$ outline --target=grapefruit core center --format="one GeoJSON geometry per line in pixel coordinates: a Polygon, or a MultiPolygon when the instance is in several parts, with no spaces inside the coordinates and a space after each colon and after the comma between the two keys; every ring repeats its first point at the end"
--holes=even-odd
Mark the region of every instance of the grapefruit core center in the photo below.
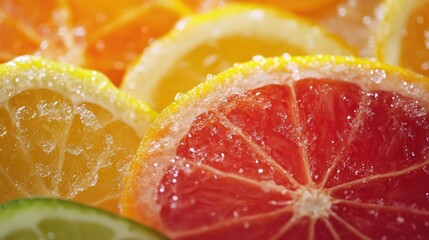
{"type": "Polygon", "coordinates": [[[310,189],[303,188],[298,190],[297,189],[298,200],[296,201],[295,216],[300,217],[307,216],[313,218],[325,217],[329,217],[332,203],[329,197],[323,190],[319,189],[314,189],[310,188],[310,189]]]}

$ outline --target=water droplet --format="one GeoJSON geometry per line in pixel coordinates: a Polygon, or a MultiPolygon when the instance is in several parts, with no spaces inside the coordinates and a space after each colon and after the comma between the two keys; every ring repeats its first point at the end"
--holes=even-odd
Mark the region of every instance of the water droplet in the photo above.
{"type": "Polygon", "coordinates": [[[105,50],[105,44],[103,40],[98,40],[95,45],[96,50],[99,52],[101,52],[105,50]]]}
{"type": "Polygon", "coordinates": [[[397,223],[401,224],[404,223],[405,219],[402,217],[398,216],[396,219],[397,223]]]}
{"type": "Polygon", "coordinates": [[[188,21],[187,19],[183,19],[179,21],[176,23],[176,24],[175,28],[179,30],[180,30],[184,29],[188,21]]]}
{"type": "Polygon", "coordinates": [[[259,20],[263,20],[265,17],[265,12],[261,10],[255,9],[257,10],[252,10],[249,15],[250,18],[259,20]]]}
{"type": "Polygon", "coordinates": [[[260,61],[264,60],[264,57],[263,56],[258,54],[258,55],[253,56],[252,59],[254,61],[260,61]]]}
{"type": "Polygon", "coordinates": [[[260,174],[264,172],[264,170],[262,169],[258,169],[258,173],[260,174]]]}
{"type": "Polygon", "coordinates": [[[283,53],[285,54],[282,54],[282,58],[286,59],[287,60],[291,58],[291,55],[287,53],[283,53]]]}
{"type": "Polygon", "coordinates": [[[51,139],[49,140],[47,140],[43,142],[42,146],[41,146],[44,153],[49,154],[56,148],[56,143],[51,139]]]}
{"type": "Polygon", "coordinates": [[[215,78],[215,75],[213,74],[207,74],[206,79],[207,81],[211,80],[215,78]]]}
{"type": "Polygon", "coordinates": [[[250,223],[247,221],[246,220],[243,224],[244,229],[248,229],[250,227],[250,223]]]}
{"type": "Polygon", "coordinates": [[[55,233],[53,232],[49,232],[45,235],[47,235],[48,239],[55,239],[55,233]]]}
{"type": "Polygon", "coordinates": [[[423,167],[423,171],[427,174],[429,174],[429,165],[427,165],[423,167]]]}
{"type": "Polygon", "coordinates": [[[81,37],[85,36],[86,32],[84,27],[82,26],[77,26],[79,27],[75,27],[73,30],[73,34],[76,36],[81,37]]]}
{"type": "Polygon", "coordinates": [[[40,44],[40,48],[41,50],[45,50],[48,49],[49,45],[49,41],[45,40],[43,40],[40,44]]]}
{"type": "Polygon", "coordinates": [[[3,125],[1,125],[0,128],[0,137],[4,137],[7,133],[8,132],[6,127],[3,125]]]}
{"type": "Polygon", "coordinates": [[[179,199],[180,198],[176,195],[173,195],[172,198],[173,201],[178,201],[179,199]]]}
{"type": "Polygon", "coordinates": [[[339,17],[343,17],[347,15],[347,9],[344,7],[340,7],[337,9],[337,13],[339,17]]]}
{"type": "Polygon", "coordinates": [[[420,64],[422,65],[420,67],[421,69],[426,71],[429,70],[429,61],[426,61],[420,64]]]}
{"type": "Polygon", "coordinates": [[[181,92],[179,92],[175,95],[174,100],[177,101],[183,96],[183,93],[181,92]]]}
{"type": "Polygon", "coordinates": [[[372,20],[370,16],[364,16],[362,19],[362,23],[366,25],[370,25],[372,22],[372,20]]]}
{"type": "Polygon", "coordinates": [[[379,84],[380,83],[385,79],[386,79],[386,75],[387,76],[385,71],[381,69],[373,69],[375,70],[370,70],[370,77],[371,75],[370,79],[374,82],[379,84]]]}

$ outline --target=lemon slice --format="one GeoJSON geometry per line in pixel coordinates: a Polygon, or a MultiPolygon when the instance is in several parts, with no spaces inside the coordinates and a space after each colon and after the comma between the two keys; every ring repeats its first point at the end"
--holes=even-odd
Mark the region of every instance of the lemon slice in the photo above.
{"type": "Polygon", "coordinates": [[[92,240],[101,239],[105,240],[124,239],[146,239],[144,240],[167,239],[162,234],[128,219],[120,217],[111,213],[98,209],[66,200],[52,199],[21,199],[9,202],[0,207],[0,239],[9,240],[14,240],[23,239],[27,240],[52,239],[58,239],[65,240],[69,239],[92,240]]]}
{"type": "Polygon", "coordinates": [[[376,54],[380,61],[404,67],[416,71],[429,77],[429,59],[427,24],[429,13],[429,2],[424,0],[415,0],[411,1],[405,0],[385,0],[380,24],[377,32],[376,41],[376,54]]]}
{"type": "Polygon", "coordinates": [[[350,55],[355,53],[342,42],[317,26],[289,13],[283,12],[261,7],[244,5],[231,5],[227,7],[214,10],[200,15],[196,15],[179,22],[173,30],[165,37],[156,42],[146,49],[141,57],[133,67],[128,70],[121,88],[132,95],[146,101],[157,110],[161,110],[172,101],[177,93],[185,91],[205,80],[207,74],[215,74],[231,66],[235,63],[250,60],[254,55],[272,56],[284,54],[300,55],[325,53],[350,55]]]}
{"type": "Polygon", "coordinates": [[[155,117],[156,113],[145,104],[121,92],[104,76],[98,72],[83,69],[38,58],[25,56],[0,66],[0,203],[24,197],[42,196],[69,199],[99,207],[114,212],[119,212],[118,199],[121,195],[123,179],[128,173],[128,165],[133,156],[146,129],[155,117]]]}

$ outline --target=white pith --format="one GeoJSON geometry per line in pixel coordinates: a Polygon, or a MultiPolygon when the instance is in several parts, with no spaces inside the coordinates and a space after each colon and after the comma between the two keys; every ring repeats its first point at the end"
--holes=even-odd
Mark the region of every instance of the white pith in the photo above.
{"type": "Polygon", "coordinates": [[[329,196],[321,189],[306,188],[302,188],[297,191],[298,199],[297,197],[296,206],[294,209],[294,213],[296,217],[302,217],[307,216],[313,218],[328,217],[330,213],[330,209],[332,205],[332,203],[329,196]]]}

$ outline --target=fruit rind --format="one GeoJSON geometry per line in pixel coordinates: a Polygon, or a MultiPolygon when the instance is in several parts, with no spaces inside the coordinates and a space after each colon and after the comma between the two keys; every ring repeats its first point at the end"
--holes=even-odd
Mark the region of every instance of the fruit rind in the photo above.
{"type": "Polygon", "coordinates": [[[413,9],[425,3],[425,1],[417,0],[410,1],[406,0],[384,0],[381,6],[377,28],[375,29],[376,55],[379,61],[395,65],[400,65],[401,49],[403,33],[406,28],[408,18],[413,9]]]}
{"type": "MultiPolygon", "coordinates": [[[[144,239],[168,239],[156,231],[141,225],[129,219],[123,218],[106,211],[66,200],[43,198],[28,198],[11,201],[0,206],[0,229],[4,229],[0,233],[0,239],[15,231],[19,231],[19,229],[37,229],[37,226],[40,221],[52,219],[67,220],[71,222],[81,222],[94,223],[111,229],[115,234],[115,239],[122,239],[127,238],[140,239],[144,236],[144,239]]],[[[66,228],[72,228],[72,226],[63,226],[66,228]]]]}
{"type": "Polygon", "coordinates": [[[109,110],[116,116],[122,116],[122,120],[134,128],[139,130],[137,134],[141,137],[146,130],[148,123],[154,119],[157,113],[153,110],[145,103],[139,100],[133,98],[119,90],[102,74],[96,71],[84,69],[71,65],[59,63],[39,57],[29,56],[20,56],[9,62],[0,65],[0,73],[1,77],[0,84],[0,102],[4,102],[11,96],[30,88],[39,88],[50,89],[60,93],[70,98],[74,103],[78,103],[84,100],[105,107],[110,106],[109,110]]]}
{"type": "Polygon", "coordinates": [[[123,209],[122,213],[127,216],[159,229],[163,229],[162,221],[159,217],[160,206],[156,204],[157,187],[146,188],[149,186],[157,186],[170,163],[169,160],[174,161],[176,150],[181,139],[189,132],[190,124],[195,118],[204,112],[216,109],[225,97],[233,94],[237,94],[269,84],[281,84],[286,85],[305,78],[320,79],[336,79],[351,82],[361,86],[364,91],[373,89],[393,91],[415,99],[421,99],[421,104],[429,107],[429,79],[411,71],[374,61],[359,58],[324,55],[307,56],[264,58],[237,65],[213,77],[209,77],[206,81],[179,97],[160,114],[154,122],[143,139],[139,149],[136,154],[130,168],[131,172],[127,178],[125,191],[122,201],[123,209]],[[148,211],[138,212],[140,208],[148,211]]]}
{"type": "Polygon", "coordinates": [[[121,89],[132,95],[143,99],[155,105],[154,100],[158,83],[180,59],[190,53],[195,47],[239,34],[245,36],[258,36],[281,40],[287,39],[289,44],[305,50],[307,54],[316,54],[357,55],[356,50],[347,45],[345,41],[303,18],[292,14],[258,5],[248,5],[234,4],[216,10],[186,18],[177,23],[175,28],[164,37],[151,44],[128,70],[121,85],[121,89]],[[289,37],[293,31],[294,37],[289,37]],[[270,27],[265,26],[270,22],[270,27]]]}

